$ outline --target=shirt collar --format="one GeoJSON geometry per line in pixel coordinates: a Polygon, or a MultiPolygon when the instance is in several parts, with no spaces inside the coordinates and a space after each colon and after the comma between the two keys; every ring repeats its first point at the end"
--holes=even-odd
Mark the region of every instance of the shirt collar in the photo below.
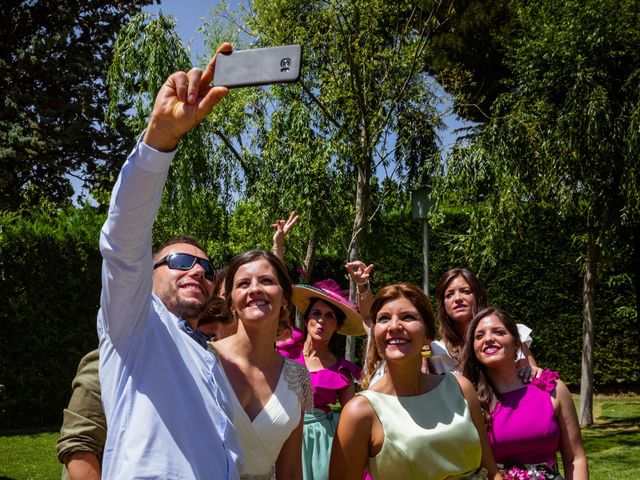
{"type": "Polygon", "coordinates": [[[197,342],[201,346],[206,349],[207,347],[207,340],[204,334],[201,332],[193,329],[189,323],[184,319],[178,316],[178,327],[197,342]]]}

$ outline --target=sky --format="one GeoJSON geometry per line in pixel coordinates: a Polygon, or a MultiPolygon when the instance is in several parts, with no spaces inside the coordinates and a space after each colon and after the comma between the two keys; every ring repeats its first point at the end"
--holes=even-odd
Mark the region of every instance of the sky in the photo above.
{"type": "MultiPolygon", "coordinates": [[[[145,7],[145,11],[156,13],[161,10],[164,15],[172,15],[176,21],[176,31],[185,46],[191,45],[191,57],[195,65],[197,65],[197,55],[204,53],[203,36],[198,32],[198,28],[202,22],[200,17],[206,17],[219,2],[218,0],[162,0],[162,4],[145,7]]],[[[456,137],[455,130],[471,124],[466,123],[451,112],[451,101],[442,91],[443,101],[439,108],[441,112],[445,112],[443,119],[446,127],[438,131],[442,144],[442,148],[445,153],[449,151],[454,144],[456,137]]],[[[72,176],[71,182],[76,194],[80,193],[81,183],[78,179],[72,176]]],[[[239,0],[228,0],[227,3],[231,10],[236,10],[239,0]]],[[[378,172],[383,176],[383,172],[378,172]]]]}
{"type": "MultiPolygon", "coordinates": [[[[215,0],[162,0],[162,4],[144,8],[150,12],[156,12],[161,8],[163,15],[172,15],[176,20],[176,31],[186,46],[191,41],[192,59],[196,65],[197,54],[204,52],[202,35],[197,30],[201,22],[200,17],[207,16],[210,12],[219,2],[215,0]]],[[[443,91],[443,102],[439,109],[446,114],[443,118],[446,127],[438,132],[442,142],[442,148],[446,153],[453,146],[456,137],[455,130],[470,124],[463,121],[453,113],[446,113],[451,111],[451,101],[443,91]]],[[[228,4],[231,10],[235,10],[238,0],[228,0],[228,4]]]]}

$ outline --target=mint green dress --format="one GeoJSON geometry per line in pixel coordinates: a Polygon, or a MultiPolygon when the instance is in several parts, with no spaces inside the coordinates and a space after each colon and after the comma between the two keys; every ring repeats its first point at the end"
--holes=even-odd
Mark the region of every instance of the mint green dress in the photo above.
{"type": "Polygon", "coordinates": [[[436,388],[424,394],[411,397],[400,397],[369,391],[357,393],[367,398],[382,423],[385,435],[381,451],[374,457],[369,457],[368,470],[373,480],[429,480],[452,479],[475,479],[486,478],[486,472],[480,469],[481,459],[481,444],[467,403],[453,374],[448,373],[436,388]]]}

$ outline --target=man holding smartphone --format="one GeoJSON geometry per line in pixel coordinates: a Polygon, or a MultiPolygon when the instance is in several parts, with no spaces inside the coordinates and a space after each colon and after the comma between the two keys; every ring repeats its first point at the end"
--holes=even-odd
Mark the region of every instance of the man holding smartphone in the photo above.
{"type": "MultiPolygon", "coordinates": [[[[228,395],[219,382],[215,358],[199,344],[194,333],[198,319],[211,297],[214,271],[203,249],[187,238],[166,245],[152,256],[152,226],[158,211],[165,181],[180,138],[200,123],[229,91],[224,87],[211,87],[216,56],[203,72],[198,68],[172,74],[159,91],[146,131],[123,166],[112,194],[108,217],[101,231],[100,247],[103,257],[102,290],[97,323],[100,342],[100,384],[108,428],[102,467],[102,478],[124,478],[237,479],[241,470],[241,453],[237,436],[228,416],[228,395]]],[[[216,53],[232,51],[231,44],[223,43],[216,53]]]]}

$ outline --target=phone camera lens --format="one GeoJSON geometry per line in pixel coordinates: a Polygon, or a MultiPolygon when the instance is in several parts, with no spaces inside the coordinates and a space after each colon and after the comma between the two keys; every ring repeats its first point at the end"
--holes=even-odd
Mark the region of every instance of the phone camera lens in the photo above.
{"type": "Polygon", "coordinates": [[[289,58],[283,58],[280,63],[281,67],[287,68],[290,67],[291,63],[291,59],[289,58]]]}

